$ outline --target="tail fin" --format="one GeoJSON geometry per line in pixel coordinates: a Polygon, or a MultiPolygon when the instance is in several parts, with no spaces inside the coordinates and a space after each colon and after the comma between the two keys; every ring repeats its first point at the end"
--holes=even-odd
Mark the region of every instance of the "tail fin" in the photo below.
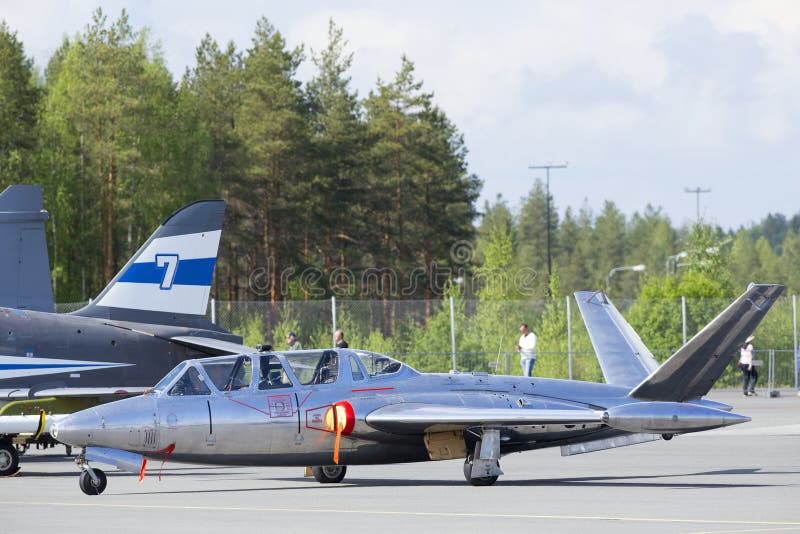
{"type": "Polygon", "coordinates": [[[630,392],[629,396],[642,400],[659,401],[675,401],[680,402],[699,398],[706,394],[723,373],[735,354],[735,348],[751,334],[784,289],[783,285],[767,284],[759,285],[751,284],[745,292],[657,369],[630,392]]]}
{"type": "Polygon", "coordinates": [[[125,321],[193,327],[209,327],[205,317],[221,232],[225,206],[224,200],[207,200],[193,203],[175,212],[160,226],[92,303],[74,313],[75,315],[125,321]]]}
{"type": "Polygon", "coordinates": [[[0,306],[39,311],[54,312],[54,303],[45,231],[45,223],[50,216],[43,209],[42,191],[40,185],[11,185],[0,194],[0,306]]]}
{"type": "Polygon", "coordinates": [[[658,368],[658,363],[633,329],[602,291],[581,291],[574,294],[600,364],[606,383],[621,386],[634,387],[650,374],[658,368]]]}

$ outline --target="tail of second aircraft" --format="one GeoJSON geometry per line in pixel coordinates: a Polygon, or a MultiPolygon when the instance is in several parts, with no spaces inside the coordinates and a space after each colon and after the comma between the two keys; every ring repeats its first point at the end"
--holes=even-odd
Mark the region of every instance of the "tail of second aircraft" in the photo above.
{"type": "Polygon", "coordinates": [[[40,185],[11,185],[0,194],[0,306],[39,311],[54,312],[54,303],[45,233],[45,224],[49,216],[43,209],[42,191],[40,185]]]}
{"type": "Polygon", "coordinates": [[[179,210],[166,219],[92,303],[73,314],[81,316],[103,318],[112,320],[207,328],[211,325],[205,317],[221,233],[225,204],[224,200],[206,200],[193,203],[179,210]]]}
{"type": "Polygon", "coordinates": [[[629,396],[640,400],[681,402],[700,398],[705,395],[722,375],[735,354],[735,350],[754,330],[783,290],[785,286],[773,284],[751,284],[746,291],[659,367],[658,364],[630,326],[602,292],[579,292],[575,295],[606,379],[607,383],[632,387],[629,396]]]}

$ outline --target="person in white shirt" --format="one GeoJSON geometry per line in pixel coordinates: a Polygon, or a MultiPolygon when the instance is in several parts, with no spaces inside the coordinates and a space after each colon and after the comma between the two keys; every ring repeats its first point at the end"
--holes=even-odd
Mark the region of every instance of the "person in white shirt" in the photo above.
{"type": "Polygon", "coordinates": [[[520,354],[523,376],[532,376],[534,366],[536,359],[536,343],[537,339],[535,334],[530,330],[527,324],[523,323],[519,328],[521,336],[516,347],[520,354]]]}
{"type": "Polygon", "coordinates": [[[740,355],[739,366],[742,372],[743,378],[743,392],[745,396],[752,396],[756,395],[755,389],[758,378],[758,372],[754,363],[754,349],[752,343],[754,336],[750,335],[740,347],[740,355]]]}

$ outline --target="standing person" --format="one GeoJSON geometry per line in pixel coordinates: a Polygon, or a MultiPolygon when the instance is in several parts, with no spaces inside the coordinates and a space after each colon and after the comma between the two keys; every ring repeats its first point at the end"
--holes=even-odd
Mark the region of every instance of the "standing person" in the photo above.
{"type": "Polygon", "coordinates": [[[516,348],[520,353],[521,363],[523,376],[532,376],[534,366],[536,359],[536,350],[535,352],[537,338],[535,334],[530,330],[528,324],[522,323],[519,328],[521,335],[516,348]]]}
{"type": "Polygon", "coordinates": [[[302,346],[300,342],[296,338],[296,334],[290,331],[287,337],[288,350],[302,350],[302,346]]]}
{"type": "Polygon", "coordinates": [[[750,335],[740,347],[740,354],[739,367],[741,368],[743,379],[743,394],[746,396],[752,396],[757,395],[755,391],[756,383],[758,379],[758,372],[754,363],[754,349],[752,343],[754,336],[750,335]]]}
{"type": "Polygon", "coordinates": [[[335,348],[348,348],[348,343],[344,340],[343,336],[343,332],[341,329],[337,329],[334,333],[335,348]]]}

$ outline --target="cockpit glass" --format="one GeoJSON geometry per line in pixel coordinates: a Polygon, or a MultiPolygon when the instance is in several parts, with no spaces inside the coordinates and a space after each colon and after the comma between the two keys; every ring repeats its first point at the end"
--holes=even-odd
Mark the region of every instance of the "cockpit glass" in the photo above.
{"type": "Polygon", "coordinates": [[[365,351],[358,351],[356,353],[366,369],[371,378],[398,373],[404,365],[400,362],[384,355],[365,351]]]}
{"type": "Polygon", "coordinates": [[[180,374],[181,374],[187,365],[186,361],[182,361],[175,367],[154,386],[150,391],[157,392],[165,391],[163,390],[180,374]]]}
{"type": "Polygon", "coordinates": [[[186,371],[169,390],[168,395],[173,396],[206,395],[210,395],[210,390],[204,381],[203,377],[195,367],[189,367],[186,371]]]}
{"type": "Polygon", "coordinates": [[[224,392],[245,389],[250,386],[252,378],[252,358],[247,355],[241,355],[228,358],[219,358],[203,361],[202,365],[217,389],[224,392]]]}
{"type": "Polygon", "coordinates": [[[337,352],[333,350],[320,351],[296,353],[291,351],[283,353],[295,374],[303,385],[334,383],[338,377],[339,359],[337,352]]]}
{"type": "Polygon", "coordinates": [[[264,355],[260,357],[260,375],[258,389],[261,390],[292,387],[292,383],[285,371],[278,357],[274,355],[264,355]]]}

